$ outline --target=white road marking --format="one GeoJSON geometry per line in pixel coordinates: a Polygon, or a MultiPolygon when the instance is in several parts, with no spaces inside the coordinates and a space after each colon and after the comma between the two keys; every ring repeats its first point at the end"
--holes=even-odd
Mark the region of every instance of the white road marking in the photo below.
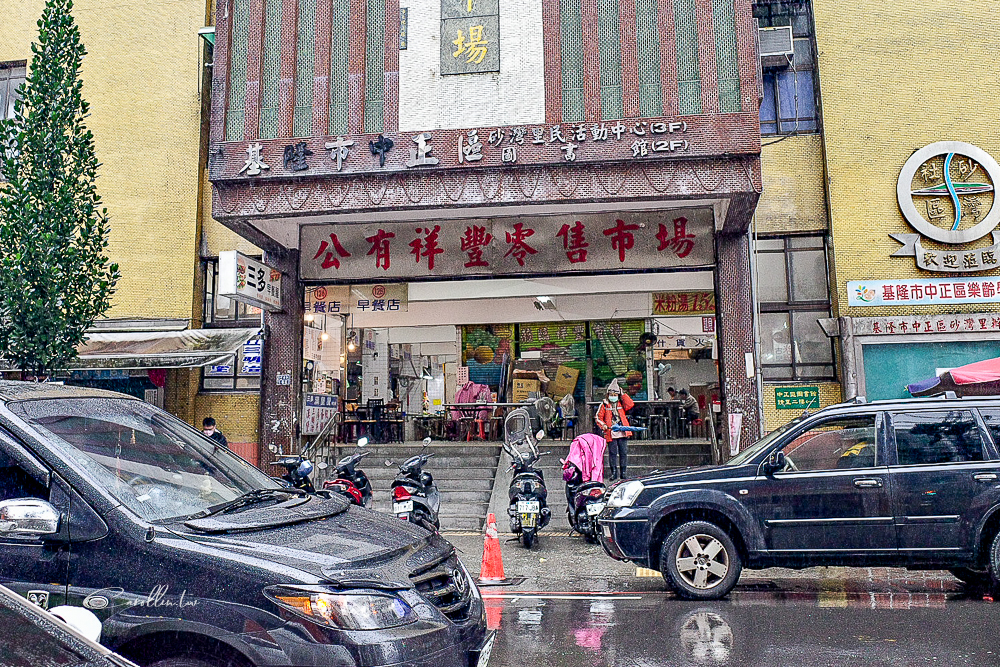
{"type": "Polygon", "coordinates": [[[523,594],[488,594],[483,594],[483,599],[528,599],[551,600],[586,600],[590,601],[599,600],[641,600],[643,596],[601,595],[577,595],[523,594]]]}

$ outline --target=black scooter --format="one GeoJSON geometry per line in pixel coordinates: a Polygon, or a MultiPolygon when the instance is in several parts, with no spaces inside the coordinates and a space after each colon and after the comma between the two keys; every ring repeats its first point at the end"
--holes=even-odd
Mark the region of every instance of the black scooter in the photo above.
{"type": "MultiPolygon", "coordinates": [[[[393,512],[397,517],[436,532],[440,527],[439,513],[440,507],[440,494],[430,473],[423,470],[429,459],[434,456],[434,452],[426,452],[409,458],[399,465],[399,471],[391,485],[393,504],[393,512]]],[[[426,449],[431,442],[431,438],[425,438],[422,445],[426,449]]],[[[387,466],[393,465],[393,461],[386,461],[387,466]]]]}
{"type": "Polygon", "coordinates": [[[372,452],[361,450],[368,445],[368,439],[364,437],[359,439],[355,451],[351,454],[343,457],[337,462],[333,479],[326,480],[323,484],[323,488],[342,495],[353,504],[365,507],[370,507],[373,495],[372,488],[367,474],[357,466],[362,460],[372,452]]]}
{"type": "Polygon", "coordinates": [[[536,539],[538,531],[545,527],[551,519],[551,510],[546,506],[547,494],[542,471],[535,465],[541,456],[549,452],[538,453],[535,439],[545,436],[541,431],[533,437],[531,433],[531,415],[523,408],[516,408],[507,415],[504,424],[505,434],[503,448],[512,461],[508,470],[513,472],[508,492],[509,502],[508,513],[511,532],[515,534],[526,548],[531,548],[536,539]]]}
{"type": "Polygon", "coordinates": [[[566,482],[567,512],[570,525],[572,529],[581,534],[588,543],[598,543],[598,528],[597,518],[606,505],[605,498],[607,487],[601,482],[594,481],[582,482],[582,472],[575,466],[570,466],[573,475],[566,482]]]}

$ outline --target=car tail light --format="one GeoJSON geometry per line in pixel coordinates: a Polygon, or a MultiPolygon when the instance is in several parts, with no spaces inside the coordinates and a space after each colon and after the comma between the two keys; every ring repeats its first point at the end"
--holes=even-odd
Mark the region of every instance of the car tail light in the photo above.
{"type": "Polygon", "coordinates": [[[399,502],[411,499],[411,493],[405,488],[400,486],[393,489],[393,497],[394,501],[399,502]]]}
{"type": "Polygon", "coordinates": [[[592,497],[597,498],[603,496],[604,492],[602,489],[597,488],[589,489],[588,495],[592,497]]]}

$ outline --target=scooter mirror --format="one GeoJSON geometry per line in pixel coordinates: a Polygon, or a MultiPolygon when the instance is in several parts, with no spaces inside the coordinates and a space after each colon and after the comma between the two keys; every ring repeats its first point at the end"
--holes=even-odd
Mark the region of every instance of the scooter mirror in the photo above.
{"type": "Polygon", "coordinates": [[[545,436],[546,435],[544,430],[539,430],[536,434],[536,440],[542,440],[545,436]]]}
{"type": "Polygon", "coordinates": [[[317,468],[321,470],[325,470],[329,467],[327,463],[325,462],[320,462],[317,464],[317,468]]]}
{"type": "Polygon", "coordinates": [[[361,437],[357,442],[357,446],[360,447],[365,447],[368,443],[369,441],[367,437],[361,437]]]}
{"type": "Polygon", "coordinates": [[[276,445],[272,444],[268,446],[269,451],[273,453],[277,453],[278,452],[278,448],[276,445]]]}
{"type": "Polygon", "coordinates": [[[422,442],[423,447],[427,447],[431,444],[432,440],[430,437],[425,437],[422,442]]]}

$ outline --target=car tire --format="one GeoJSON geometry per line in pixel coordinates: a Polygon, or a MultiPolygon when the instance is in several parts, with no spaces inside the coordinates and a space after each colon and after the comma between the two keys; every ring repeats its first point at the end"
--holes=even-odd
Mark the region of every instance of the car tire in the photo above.
{"type": "Polygon", "coordinates": [[[203,655],[199,653],[169,657],[149,663],[145,663],[144,667],[245,667],[244,661],[235,661],[228,658],[203,655]]]}
{"type": "Polygon", "coordinates": [[[989,580],[987,583],[995,589],[1000,590],[1000,531],[994,538],[989,549],[988,570],[989,580]]]}
{"type": "Polygon", "coordinates": [[[660,569],[668,587],[676,592],[682,598],[694,600],[710,600],[719,599],[727,595],[737,583],[742,569],[741,557],[731,537],[720,526],[704,521],[691,521],[678,526],[667,537],[660,550],[660,569]]]}
{"type": "Polygon", "coordinates": [[[956,567],[949,570],[951,574],[966,584],[973,587],[982,588],[990,586],[992,582],[992,577],[989,570],[980,570],[964,567],[956,567]]]}

